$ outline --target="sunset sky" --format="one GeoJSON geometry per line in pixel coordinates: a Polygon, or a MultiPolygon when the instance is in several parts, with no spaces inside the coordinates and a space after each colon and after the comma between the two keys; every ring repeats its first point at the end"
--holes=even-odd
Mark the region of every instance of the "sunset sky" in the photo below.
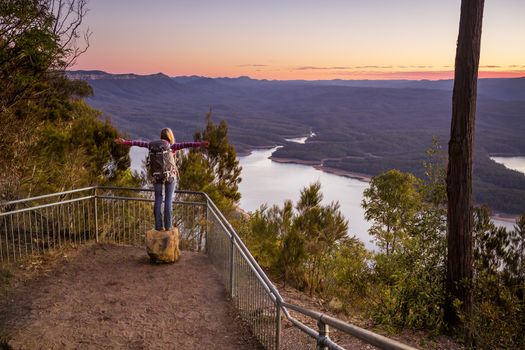
{"type": "MultiPolygon", "coordinates": [[[[278,79],[442,79],[452,78],[461,0],[144,0],[89,0],[90,11],[85,19],[85,24],[92,32],[89,51],[81,56],[73,69],[98,69],[113,73],[127,73],[148,74],[162,72],[171,76],[192,75],[235,77],[245,75],[255,78],[278,79]]],[[[486,0],[483,28],[480,77],[510,77],[525,76],[525,0],[486,0]]]]}

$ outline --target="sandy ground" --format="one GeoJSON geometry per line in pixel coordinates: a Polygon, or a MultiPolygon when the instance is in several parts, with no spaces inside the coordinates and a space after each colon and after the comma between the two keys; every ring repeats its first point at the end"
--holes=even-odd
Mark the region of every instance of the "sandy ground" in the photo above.
{"type": "Polygon", "coordinates": [[[14,349],[212,349],[260,349],[258,344],[244,326],[229,300],[224,288],[206,256],[202,254],[183,252],[179,262],[168,265],[151,265],[143,249],[125,246],[100,244],[80,248],[61,261],[52,269],[36,278],[29,279],[8,291],[0,305],[0,338],[14,349]]]}

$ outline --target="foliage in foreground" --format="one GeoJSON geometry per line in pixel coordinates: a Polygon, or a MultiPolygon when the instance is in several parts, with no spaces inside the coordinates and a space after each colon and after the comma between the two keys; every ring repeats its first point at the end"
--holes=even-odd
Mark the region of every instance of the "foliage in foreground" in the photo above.
{"type": "Polygon", "coordinates": [[[78,36],[77,25],[85,13],[85,2],[81,0],[71,2],[71,8],[79,11],[78,16],[64,17],[68,12],[64,7],[61,13],[46,0],[36,1],[5,1],[0,4],[0,91],[0,171],[0,198],[5,200],[51,192],[97,183],[112,182],[130,184],[136,183],[128,169],[129,161],[127,150],[114,145],[113,140],[117,135],[117,131],[110,123],[99,121],[99,113],[88,106],[82,99],[93,92],[85,82],[68,80],[64,70],[81,53],[73,43],[78,36]]]}
{"type": "Polygon", "coordinates": [[[212,120],[211,112],[208,112],[206,120],[206,125],[203,131],[196,133],[194,137],[195,141],[201,141],[205,140],[209,142],[207,152],[201,152],[201,150],[191,150],[187,153],[181,156],[181,162],[179,168],[179,188],[186,190],[202,191],[207,193],[214,202],[218,205],[219,209],[229,216],[234,210],[241,196],[239,191],[238,186],[241,181],[241,170],[234,146],[230,144],[228,137],[228,127],[225,121],[221,121],[217,126],[212,120]]]}
{"type": "Polygon", "coordinates": [[[320,183],[314,183],[302,189],[299,201],[295,205],[290,201],[285,201],[282,207],[275,205],[271,207],[263,206],[253,214],[249,220],[239,231],[260,264],[282,280],[284,284],[289,283],[312,294],[329,295],[345,295],[354,300],[355,294],[363,290],[357,281],[368,274],[367,262],[369,254],[358,239],[347,235],[348,221],[343,217],[338,202],[323,204],[320,183]]]}
{"type": "MultiPolygon", "coordinates": [[[[340,214],[338,204],[321,205],[322,194],[318,183],[303,188],[298,204],[286,201],[283,206],[262,207],[253,214],[240,231],[259,263],[280,280],[328,300],[339,298],[347,311],[361,310],[373,320],[375,324],[393,332],[403,329],[427,330],[432,336],[448,332],[443,316],[443,305],[445,298],[446,238],[446,196],[444,178],[444,161],[434,147],[429,151],[430,161],[424,163],[426,179],[419,179],[410,174],[391,170],[373,178],[362,202],[368,220],[372,221],[370,232],[379,249],[374,252],[367,251],[359,240],[346,234],[347,222],[340,214]]],[[[482,349],[505,348],[524,348],[525,342],[525,213],[517,220],[514,230],[497,227],[490,220],[490,211],[483,206],[475,210],[474,254],[475,270],[473,285],[474,306],[472,316],[461,315],[475,340],[474,347],[482,349]]]]}
{"type": "Polygon", "coordinates": [[[472,335],[478,347],[490,349],[497,348],[525,348],[525,213],[517,219],[513,230],[508,230],[502,227],[496,227],[490,220],[490,211],[486,206],[475,209],[474,255],[473,306],[473,311],[469,318],[463,315],[465,323],[472,335]]]}

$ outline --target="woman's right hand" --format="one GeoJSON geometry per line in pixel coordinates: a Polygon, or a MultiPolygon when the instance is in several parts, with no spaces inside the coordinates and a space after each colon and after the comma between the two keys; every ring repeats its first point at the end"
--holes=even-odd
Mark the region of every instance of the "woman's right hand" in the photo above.
{"type": "Polygon", "coordinates": [[[126,141],[124,139],[119,137],[120,138],[117,138],[113,141],[117,144],[122,144],[126,141]]]}

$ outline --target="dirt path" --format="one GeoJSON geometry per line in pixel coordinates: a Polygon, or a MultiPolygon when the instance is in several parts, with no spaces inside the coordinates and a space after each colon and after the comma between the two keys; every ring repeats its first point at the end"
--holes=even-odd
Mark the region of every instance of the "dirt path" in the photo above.
{"type": "Polygon", "coordinates": [[[130,247],[102,244],[79,248],[73,256],[46,275],[29,281],[8,294],[7,298],[0,305],[0,338],[7,339],[10,346],[16,349],[112,349],[117,348],[138,349],[259,349],[258,345],[241,321],[229,301],[223,286],[205,255],[183,251],[180,262],[172,265],[151,265],[143,249],[130,247]]]}

